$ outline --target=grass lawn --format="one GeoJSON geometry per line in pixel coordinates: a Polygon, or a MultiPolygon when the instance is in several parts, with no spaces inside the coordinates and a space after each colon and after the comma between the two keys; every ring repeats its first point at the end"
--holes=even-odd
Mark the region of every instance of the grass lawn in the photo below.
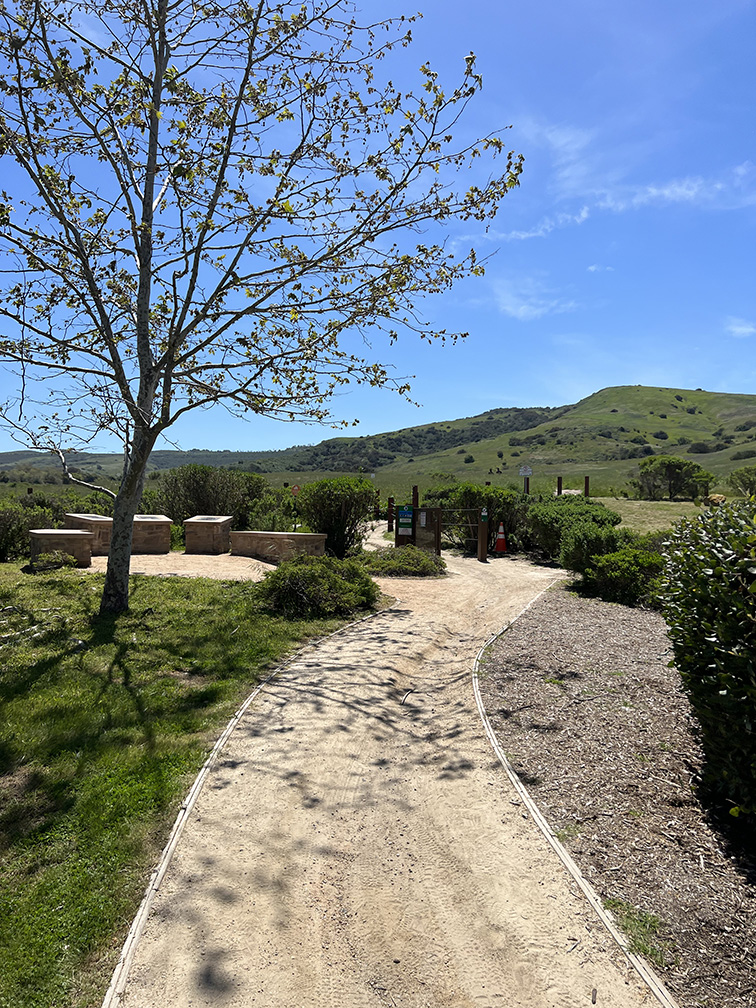
{"type": "Polygon", "coordinates": [[[640,533],[661,531],[671,528],[680,518],[693,518],[702,513],[702,508],[689,501],[654,501],[607,498],[594,498],[610,509],[621,515],[623,526],[640,533]]]}
{"type": "Polygon", "coordinates": [[[20,574],[19,563],[0,566],[0,1008],[78,1008],[99,1005],[151,868],[165,840],[181,800],[223,725],[268,669],[303,639],[333,630],[339,624],[323,621],[293,622],[264,613],[257,604],[254,584],[177,578],[133,577],[131,613],[113,620],[96,617],[102,577],[62,571],[35,576],[20,574]]]}

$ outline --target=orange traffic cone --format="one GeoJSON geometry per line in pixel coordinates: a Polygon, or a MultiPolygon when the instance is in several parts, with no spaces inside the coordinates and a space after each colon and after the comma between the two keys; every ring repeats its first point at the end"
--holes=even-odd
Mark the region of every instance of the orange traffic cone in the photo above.
{"type": "Polygon", "coordinates": [[[495,545],[495,552],[506,552],[507,549],[503,523],[500,523],[495,545]]]}

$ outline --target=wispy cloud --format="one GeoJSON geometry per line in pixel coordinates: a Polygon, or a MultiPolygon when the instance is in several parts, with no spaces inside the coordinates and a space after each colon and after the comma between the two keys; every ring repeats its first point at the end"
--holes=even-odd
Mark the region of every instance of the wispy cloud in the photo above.
{"type": "Polygon", "coordinates": [[[490,238],[506,241],[524,240],[534,238],[544,237],[555,230],[584,223],[590,216],[589,206],[584,206],[575,213],[561,213],[543,218],[540,222],[530,229],[493,233],[490,238]]]}
{"type": "Polygon", "coordinates": [[[725,331],[730,335],[737,338],[745,338],[751,336],[756,335],[756,324],[745,319],[731,316],[727,318],[725,325],[725,331]]]}
{"type": "Polygon", "coordinates": [[[614,267],[610,266],[606,266],[598,264],[592,264],[587,267],[587,271],[592,273],[599,272],[614,272],[614,267]]]}
{"type": "MultiPolygon", "coordinates": [[[[546,158],[547,185],[559,201],[581,200],[580,213],[567,212],[547,218],[533,229],[512,233],[512,237],[535,237],[547,234],[556,227],[583,222],[595,210],[622,212],[653,206],[690,204],[706,209],[733,209],[756,205],[756,163],[746,161],[710,175],[699,174],[634,182],[629,176],[638,170],[638,152],[626,144],[614,145],[609,138],[609,127],[603,131],[564,124],[549,124],[530,119],[518,125],[522,133],[525,147],[539,148],[546,158]]],[[[644,161],[650,152],[644,151],[644,161]]]]}
{"type": "Polygon", "coordinates": [[[536,278],[530,277],[517,280],[505,279],[498,281],[494,287],[496,303],[501,312],[520,321],[532,321],[548,315],[562,314],[576,310],[579,306],[576,301],[564,297],[558,290],[552,289],[536,278]]]}

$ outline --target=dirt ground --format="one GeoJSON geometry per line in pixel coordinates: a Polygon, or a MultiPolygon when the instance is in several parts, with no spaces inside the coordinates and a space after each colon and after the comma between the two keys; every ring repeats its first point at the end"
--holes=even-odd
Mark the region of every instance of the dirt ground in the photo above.
{"type": "Polygon", "coordinates": [[[579,1005],[621,1008],[655,1004],[523,808],[485,738],[472,695],[470,673],[478,648],[553,581],[555,572],[507,557],[484,564],[450,557],[447,579],[382,580],[383,591],[399,598],[395,606],[324,641],[304,653],[261,691],[231,736],[202,791],[161,886],[136,952],[122,1004],[129,1008],[199,1008],[203,1006],[286,1008],[572,1008],[579,1005]]]}

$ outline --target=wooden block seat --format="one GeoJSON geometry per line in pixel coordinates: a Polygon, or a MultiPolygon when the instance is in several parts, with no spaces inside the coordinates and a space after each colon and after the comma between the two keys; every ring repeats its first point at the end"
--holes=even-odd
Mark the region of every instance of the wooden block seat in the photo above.
{"type": "Polygon", "coordinates": [[[112,518],[97,514],[65,513],[64,518],[64,527],[68,529],[78,529],[91,532],[93,536],[91,552],[93,556],[103,556],[109,554],[112,526],[112,518]]]}
{"type": "Polygon", "coordinates": [[[185,553],[218,555],[228,552],[230,547],[230,535],[233,516],[198,515],[184,521],[185,541],[185,553]]]}
{"type": "Polygon", "coordinates": [[[232,555],[253,557],[272,563],[277,563],[300,555],[325,556],[326,534],[286,532],[252,531],[232,531],[230,535],[232,555]]]}
{"type": "Polygon", "coordinates": [[[91,566],[93,532],[77,529],[36,529],[29,532],[31,549],[31,559],[32,565],[41,555],[59,551],[74,557],[79,567],[87,567],[91,566]]]}

